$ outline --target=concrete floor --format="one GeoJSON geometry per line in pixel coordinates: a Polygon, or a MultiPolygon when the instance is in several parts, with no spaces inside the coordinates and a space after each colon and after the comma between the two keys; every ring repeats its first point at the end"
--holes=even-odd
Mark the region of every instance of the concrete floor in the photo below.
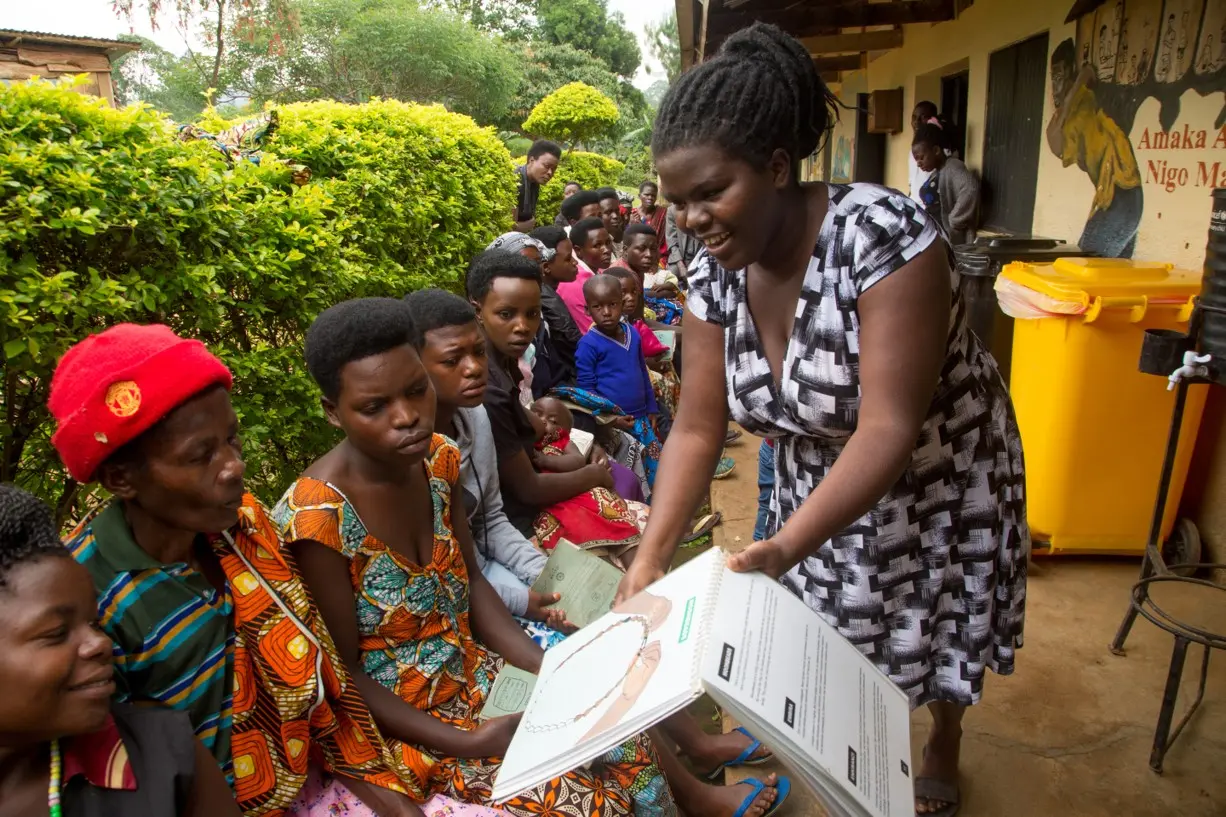
{"type": "MultiPolygon", "coordinates": [[[[1226,813],[1226,651],[1212,656],[1205,701],[1167,756],[1163,776],[1149,771],[1148,760],[1173,642],[1171,637],[1140,618],[1127,643],[1128,657],[1113,657],[1107,649],[1127,605],[1128,593],[1139,569],[1139,560],[1055,558],[1037,561],[1029,573],[1025,647],[1018,653],[1016,673],[1004,678],[990,674],[982,701],[966,716],[962,758],[963,816],[1027,817],[1031,815],[1223,817],[1226,813]]],[[[751,541],[756,508],[757,440],[747,435],[726,451],[739,462],[733,475],[713,484],[712,501],[725,520],[714,536],[716,543],[734,550],[751,541]]],[[[1226,631],[1226,593],[1181,590],[1154,596],[1165,609],[1219,632],[1226,631]]],[[[1195,694],[1202,648],[1193,646],[1189,654],[1175,720],[1195,694]]],[[[795,791],[780,817],[806,817],[825,814],[805,791],[795,791]]],[[[917,759],[931,720],[924,711],[912,717],[912,752],[917,759]]]]}

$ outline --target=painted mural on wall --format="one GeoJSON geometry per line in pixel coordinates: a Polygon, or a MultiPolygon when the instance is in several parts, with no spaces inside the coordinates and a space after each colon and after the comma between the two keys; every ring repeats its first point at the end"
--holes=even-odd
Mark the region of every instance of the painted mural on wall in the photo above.
{"type": "Polygon", "coordinates": [[[1109,257],[1131,257],[1144,211],[1146,185],[1170,192],[1180,186],[1226,187],[1226,103],[1221,107],[1212,128],[1194,129],[1187,124],[1175,130],[1183,97],[1189,90],[1203,96],[1226,92],[1226,0],[1109,0],[1077,20],[1076,37],[1059,42],[1051,54],[1051,88],[1055,110],[1046,130],[1047,147],[1069,168],[1074,165],[1094,183],[1094,194],[1079,245],[1109,257]],[[1159,103],[1157,122],[1144,122],[1139,134],[1134,131],[1138,111],[1151,97],[1159,103]],[[1167,155],[1169,150],[1196,150],[1195,159],[1167,155]],[[1221,149],[1223,155],[1216,161],[1212,152],[1221,149]]]}
{"type": "Polygon", "coordinates": [[[831,181],[837,183],[848,183],[852,181],[851,140],[844,134],[839,134],[834,143],[834,150],[831,168],[831,181]]]}

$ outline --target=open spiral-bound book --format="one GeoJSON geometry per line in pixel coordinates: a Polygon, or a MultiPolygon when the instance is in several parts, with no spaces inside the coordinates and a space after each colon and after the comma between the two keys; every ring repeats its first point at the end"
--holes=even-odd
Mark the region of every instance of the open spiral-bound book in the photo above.
{"type": "Polygon", "coordinates": [[[707,693],[767,745],[835,817],[911,817],[914,813],[910,759],[908,698],[848,641],[781,585],[762,574],[736,574],[726,568],[723,551],[713,549],[676,570],[548,651],[496,780],[492,796],[499,802],[591,761],[707,693]]]}

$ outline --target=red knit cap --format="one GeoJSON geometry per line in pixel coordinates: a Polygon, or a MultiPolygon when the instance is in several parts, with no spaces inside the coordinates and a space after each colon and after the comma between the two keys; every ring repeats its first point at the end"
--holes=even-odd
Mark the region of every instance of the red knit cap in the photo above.
{"type": "Polygon", "coordinates": [[[232,374],[200,341],[181,338],[165,325],[120,324],[87,338],[70,348],[60,360],[52,379],[48,404],[58,426],[51,440],[72,477],[83,484],[92,481],[97,467],[119,448],[139,436],[185,401],[210,386],[220,384],[228,390],[232,384],[232,374]]]}

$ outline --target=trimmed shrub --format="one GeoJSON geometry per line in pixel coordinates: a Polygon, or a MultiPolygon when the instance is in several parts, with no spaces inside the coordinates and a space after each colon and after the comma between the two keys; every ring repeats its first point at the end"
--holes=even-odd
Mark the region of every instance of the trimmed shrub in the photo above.
{"type": "Polygon", "coordinates": [[[0,428],[0,481],[15,481],[54,504],[62,521],[79,513],[82,490],[66,476],[48,442],[54,426],[45,404],[55,362],[71,344],[116,322],[162,322],[205,343],[235,371],[234,403],[242,423],[250,489],[268,501],[337,439],[318,406],[318,395],[302,360],[303,333],[320,310],[344,298],[370,294],[397,296],[428,283],[455,287],[467,259],[508,223],[516,187],[509,156],[494,134],[440,108],[378,102],[360,106],[315,103],[283,109],[282,130],[268,148],[313,168],[314,181],[295,188],[288,168],[267,152],[259,165],[242,162],[233,167],[207,142],[178,142],[174,128],[148,107],[114,110],[67,87],[39,81],[0,87],[0,399],[7,416],[0,428]]]}
{"type": "Polygon", "coordinates": [[[557,215],[562,201],[564,184],[571,181],[577,181],[585,190],[617,185],[619,177],[625,167],[620,161],[598,154],[575,151],[563,155],[556,172],[548,184],[542,187],[538,201],[537,224],[549,224],[557,215]]]}
{"type": "MultiPolygon", "coordinates": [[[[310,167],[315,181],[323,184],[350,221],[341,239],[347,260],[363,267],[363,286],[347,297],[395,294],[426,286],[461,287],[466,264],[509,224],[516,190],[516,179],[509,153],[493,129],[478,127],[470,118],[448,112],[443,106],[380,100],[354,106],[325,100],[277,107],[281,125],[265,147],[279,158],[310,167]]],[[[219,129],[234,123],[210,122],[205,126],[219,129]]]]}
{"type": "Polygon", "coordinates": [[[608,135],[618,123],[620,116],[617,106],[610,98],[595,88],[582,82],[572,82],[561,87],[541,100],[533,109],[523,124],[523,130],[537,136],[558,141],[568,145],[587,142],[608,135]]]}

